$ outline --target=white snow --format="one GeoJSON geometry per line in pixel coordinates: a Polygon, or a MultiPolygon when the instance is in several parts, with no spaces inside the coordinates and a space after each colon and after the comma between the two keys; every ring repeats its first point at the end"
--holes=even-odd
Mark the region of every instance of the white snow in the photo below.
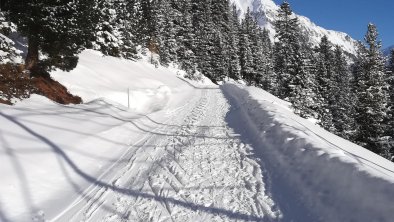
{"type": "Polygon", "coordinates": [[[104,56],[97,52],[88,50],[82,53],[78,67],[70,73],[56,71],[52,73],[55,79],[67,86],[71,92],[82,96],[86,104],[65,106],[57,104],[37,95],[14,106],[0,105],[0,221],[226,221],[390,221],[394,211],[394,164],[366,150],[323,130],[312,123],[293,114],[288,104],[259,89],[235,84],[225,84],[219,87],[207,82],[190,82],[178,77],[180,71],[172,68],[157,68],[145,61],[130,61],[104,56]],[[127,88],[130,88],[130,109],[127,109],[127,88]]]}

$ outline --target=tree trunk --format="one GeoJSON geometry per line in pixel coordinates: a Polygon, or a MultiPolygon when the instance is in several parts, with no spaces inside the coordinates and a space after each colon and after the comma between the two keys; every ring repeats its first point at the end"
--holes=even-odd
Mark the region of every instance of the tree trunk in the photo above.
{"type": "Polygon", "coordinates": [[[28,51],[25,62],[25,68],[28,70],[33,70],[37,67],[39,59],[39,44],[36,37],[32,37],[31,35],[28,40],[28,51]]]}

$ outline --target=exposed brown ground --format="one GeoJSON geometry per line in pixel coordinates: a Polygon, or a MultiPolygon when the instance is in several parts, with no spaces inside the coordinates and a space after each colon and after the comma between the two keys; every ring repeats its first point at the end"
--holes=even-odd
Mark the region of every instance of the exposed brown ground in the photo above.
{"type": "Polygon", "coordinates": [[[82,99],[69,93],[67,89],[63,85],[56,81],[52,79],[48,73],[43,72],[36,74],[32,77],[28,74],[22,71],[24,69],[19,65],[9,64],[0,65],[0,103],[11,105],[12,103],[12,99],[24,99],[29,98],[31,94],[37,94],[42,95],[58,103],[63,104],[77,104],[82,103],[82,99]]]}

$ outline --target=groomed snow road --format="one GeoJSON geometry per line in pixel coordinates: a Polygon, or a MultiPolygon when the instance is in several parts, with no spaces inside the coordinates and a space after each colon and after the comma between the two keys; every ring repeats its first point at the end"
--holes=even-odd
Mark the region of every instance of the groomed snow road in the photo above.
{"type": "Polygon", "coordinates": [[[78,172],[87,180],[91,180],[93,184],[89,189],[81,192],[81,197],[55,218],[52,221],[106,221],[110,222],[125,221],[263,221],[275,221],[280,220],[281,214],[266,191],[267,184],[258,159],[253,156],[253,147],[242,142],[239,135],[235,134],[225,121],[231,107],[219,87],[208,89],[196,89],[185,104],[178,109],[173,111],[166,121],[162,122],[155,120],[155,115],[143,118],[140,124],[135,124],[135,128],[143,128],[145,120],[158,126],[153,130],[149,130],[139,142],[131,146],[128,151],[117,164],[113,165],[107,172],[98,179],[90,178],[82,172],[78,172]]]}

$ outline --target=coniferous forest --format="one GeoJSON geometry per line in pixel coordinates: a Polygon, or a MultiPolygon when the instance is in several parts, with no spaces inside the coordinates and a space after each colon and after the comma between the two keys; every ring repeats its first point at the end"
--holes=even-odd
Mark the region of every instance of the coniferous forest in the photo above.
{"type": "MultiPolygon", "coordinates": [[[[133,59],[138,59],[139,52],[149,51],[152,64],[166,66],[174,65],[187,72],[187,78],[196,79],[203,75],[217,83],[231,79],[242,81],[248,85],[260,87],[278,97],[291,103],[296,113],[305,118],[316,119],[323,128],[333,133],[358,144],[393,161],[394,148],[394,49],[388,60],[382,55],[377,26],[368,24],[365,40],[359,42],[356,55],[349,56],[340,47],[329,42],[328,37],[323,37],[318,46],[312,46],[299,28],[299,22],[292,11],[289,3],[285,2],[280,6],[278,19],[275,23],[276,34],[274,42],[270,38],[269,31],[260,28],[254,14],[249,11],[241,18],[236,7],[227,0],[40,0],[33,1],[19,0],[1,0],[0,31],[5,37],[13,27],[27,40],[28,49],[24,67],[33,76],[52,69],[72,70],[78,63],[78,54],[85,49],[93,49],[101,51],[105,55],[133,59]]],[[[0,59],[4,60],[15,55],[13,44],[0,36],[0,49],[8,53],[0,55],[0,59]]]]}

